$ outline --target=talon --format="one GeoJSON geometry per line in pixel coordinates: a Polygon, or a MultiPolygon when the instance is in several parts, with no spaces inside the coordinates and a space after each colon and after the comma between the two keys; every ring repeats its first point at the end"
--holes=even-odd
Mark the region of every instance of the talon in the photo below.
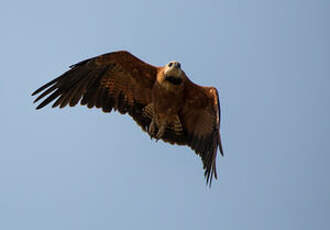
{"type": "Polygon", "coordinates": [[[161,139],[164,133],[165,133],[165,129],[166,127],[164,124],[158,131],[158,132],[155,137],[157,139],[156,142],[160,139],[161,139]]]}
{"type": "Polygon", "coordinates": [[[150,136],[151,139],[155,138],[156,139],[156,143],[159,139],[161,139],[165,132],[166,128],[166,123],[161,124],[161,126],[159,129],[157,126],[156,128],[156,123],[153,118],[148,128],[148,132],[150,136]],[[157,128],[158,128],[158,132],[157,129],[157,128]],[[157,133],[155,132],[157,131],[157,133]]]}
{"type": "Polygon", "coordinates": [[[149,126],[148,131],[149,134],[151,139],[155,137],[155,131],[156,129],[154,120],[152,118],[152,120],[149,126]]]}

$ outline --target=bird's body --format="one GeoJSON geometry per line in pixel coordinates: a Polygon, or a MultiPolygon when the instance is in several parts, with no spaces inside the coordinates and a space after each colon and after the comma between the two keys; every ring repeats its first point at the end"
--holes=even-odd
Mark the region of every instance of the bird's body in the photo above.
{"type": "Polygon", "coordinates": [[[164,68],[159,69],[157,76],[157,79],[152,89],[152,104],[149,106],[153,109],[154,119],[151,124],[149,133],[153,133],[151,129],[154,129],[153,125],[157,125],[159,132],[156,137],[161,138],[162,134],[167,127],[176,127],[176,134],[183,130],[180,121],[179,116],[179,112],[184,102],[184,84],[180,84],[185,80],[185,76],[176,63],[171,62],[164,68]],[[172,63],[171,67],[168,66],[172,63]]]}
{"type": "Polygon", "coordinates": [[[218,146],[222,155],[223,153],[220,136],[220,108],[217,90],[213,87],[202,87],[192,83],[183,71],[179,62],[173,61],[162,67],[157,67],[147,64],[126,51],[119,51],[98,56],[73,65],[70,70],[59,77],[41,87],[33,93],[33,95],[43,92],[35,101],[35,102],[46,96],[49,96],[36,108],[39,109],[56,99],[53,106],[62,108],[67,105],[74,106],[80,101],[82,105],[86,105],[90,108],[95,107],[102,108],[104,112],[110,112],[113,108],[123,114],[128,113],[152,138],[161,139],[172,144],[188,145],[200,155],[203,160],[207,182],[211,183],[213,175],[217,177],[215,164],[218,146]]]}
{"type": "Polygon", "coordinates": [[[156,83],[152,91],[152,104],[153,112],[155,121],[154,121],[157,127],[160,128],[163,126],[169,126],[174,125],[177,120],[178,122],[178,114],[181,106],[183,102],[183,93],[182,91],[177,93],[170,91],[156,83]],[[173,103],[168,103],[170,101],[173,103]]]}

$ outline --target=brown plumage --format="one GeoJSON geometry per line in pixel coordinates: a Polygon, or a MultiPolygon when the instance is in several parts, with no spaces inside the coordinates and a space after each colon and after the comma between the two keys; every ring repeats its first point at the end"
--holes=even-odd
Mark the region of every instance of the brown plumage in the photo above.
{"type": "Polygon", "coordinates": [[[213,175],[217,179],[216,164],[216,157],[218,148],[223,156],[220,134],[220,110],[219,97],[216,88],[199,86],[190,81],[181,68],[180,63],[173,61],[163,67],[155,67],[144,62],[126,51],[118,51],[91,58],[70,66],[70,70],[36,90],[32,95],[40,94],[34,102],[44,99],[36,108],[40,109],[54,100],[52,107],[58,107],[62,108],[68,105],[74,106],[80,101],[80,105],[85,105],[89,108],[95,107],[100,108],[105,112],[111,112],[112,108],[123,114],[128,113],[137,123],[146,132],[153,138],[160,139],[171,144],[186,145],[190,146],[202,158],[207,183],[211,184],[213,175]]]}

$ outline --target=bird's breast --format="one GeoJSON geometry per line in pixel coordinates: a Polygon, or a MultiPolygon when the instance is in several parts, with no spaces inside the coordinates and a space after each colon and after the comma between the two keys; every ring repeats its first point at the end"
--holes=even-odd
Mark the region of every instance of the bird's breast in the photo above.
{"type": "Polygon", "coordinates": [[[156,84],[153,89],[152,96],[153,103],[155,108],[155,112],[160,113],[173,114],[177,114],[178,112],[181,108],[183,104],[183,90],[177,89],[179,90],[174,91],[170,91],[165,88],[161,86],[156,84]]]}

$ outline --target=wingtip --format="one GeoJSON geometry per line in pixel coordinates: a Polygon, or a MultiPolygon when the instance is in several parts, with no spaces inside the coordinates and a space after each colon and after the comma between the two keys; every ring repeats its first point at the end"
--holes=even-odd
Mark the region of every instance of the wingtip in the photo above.
{"type": "Polygon", "coordinates": [[[39,110],[43,107],[39,105],[35,108],[35,110],[39,110]]]}
{"type": "Polygon", "coordinates": [[[35,103],[38,101],[38,98],[37,98],[32,102],[35,103]]]}
{"type": "MultiPolygon", "coordinates": [[[[213,177],[214,171],[211,169],[209,169],[205,171],[204,175],[206,179],[206,186],[210,188],[212,184],[213,177]]],[[[215,174],[215,178],[217,179],[217,177],[215,174]]]]}
{"type": "Polygon", "coordinates": [[[221,156],[224,156],[224,153],[222,145],[220,133],[218,135],[218,145],[221,156]]]}
{"type": "Polygon", "coordinates": [[[213,180],[212,176],[208,176],[206,182],[206,186],[210,188],[211,188],[212,184],[212,178],[213,180]]]}
{"type": "Polygon", "coordinates": [[[220,144],[219,148],[221,156],[224,157],[224,153],[221,145],[220,144]]]}

